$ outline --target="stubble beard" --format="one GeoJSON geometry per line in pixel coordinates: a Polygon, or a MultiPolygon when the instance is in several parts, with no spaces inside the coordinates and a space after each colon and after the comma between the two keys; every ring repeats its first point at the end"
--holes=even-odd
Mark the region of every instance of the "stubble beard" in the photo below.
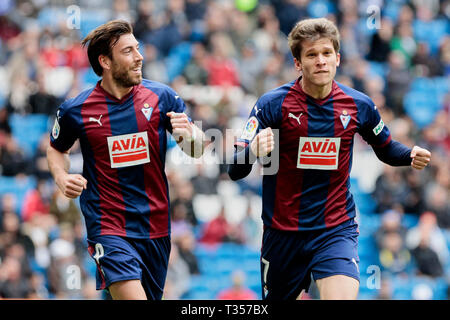
{"type": "Polygon", "coordinates": [[[115,80],[117,84],[124,88],[128,88],[141,83],[142,81],[142,74],[138,75],[132,75],[132,69],[136,68],[136,66],[132,68],[128,69],[122,67],[116,64],[113,64],[112,72],[112,76],[114,80],[115,80]]]}

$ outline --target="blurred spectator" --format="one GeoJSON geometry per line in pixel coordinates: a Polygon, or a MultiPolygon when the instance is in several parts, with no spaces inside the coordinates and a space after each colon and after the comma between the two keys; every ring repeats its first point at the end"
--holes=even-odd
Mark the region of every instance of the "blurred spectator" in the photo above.
{"type": "Polygon", "coordinates": [[[26,279],[22,277],[22,267],[20,261],[13,257],[8,256],[4,260],[0,266],[0,297],[5,298],[27,298],[31,291],[30,283],[26,279]]]}
{"type": "Polygon", "coordinates": [[[384,247],[386,235],[392,232],[399,234],[403,242],[406,237],[407,229],[402,225],[401,221],[402,217],[402,213],[398,212],[397,210],[391,209],[382,214],[381,225],[375,233],[375,240],[378,248],[381,249],[384,247]]]}
{"type": "Polygon", "coordinates": [[[220,244],[224,242],[230,242],[241,243],[242,241],[240,230],[235,226],[229,223],[225,215],[225,210],[223,205],[218,215],[214,218],[202,225],[202,234],[199,241],[205,244],[215,245],[216,244],[220,244]]]}
{"type": "Polygon", "coordinates": [[[186,230],[177,235],[173,239],[178,248],[179,254],[181,258],[185,261],[189,268],[190,275],[200,274],[199,263],[197,258],[194,252],[196,241],[194,234],[190,230],[186,230]]]}
{"type": "Polygon", "coordinates": [[[417,76],[428,77],[432,77],[442,75],[443,71],[443,67],[440,63],[439,59],[432,55],[431,55],[428,44],[425,42],[420,42],[417,47],[417,51],[415,53],[412,58],[412,63],[415,67],[415,73],[417,76]]]}
{"type": "Polygon", "coordinates": [[[194,43],[192,47],[192,55],[191,59],[185,68],[184,67],[183,75],[186,79],[188,84],[199,85],[206,85],[208,81],[208,72],[205,65],[205,59],[207,54],[206,49],[202,43],[194,43]]]}
{"type": "Polygon", "coordinates": [[[24,233],[21,227],[19,217],[15,213],[10,211],[4,212],[1,226],[0,241],[0,257],[6,254],[7,248],[17,243],[22,245],[25,251],[27,257],[34,258],[34,245],[32,241],[29,236],[24,233]]]}
{"type": "Polygon", "coordinates": [[[383,173],[376,179],[375,188],[372,194],[375,200],[376,204],[375,212],[379,213],[384,212],[392,208],[395,204],[400,204],[404,196],[404,191],[406,186],[404,181],[399,170],[393,167],[384,164],[383,169],[383,173]]]}
{"type": "Polygon", "coordinates": [[[406,273],[411,265],[411,255],[409,251],[406,247],[404,241],[401,236],[399,232],[393,231],[387,233],[383,236],[381,249],[379,253],[379,260],[384,271],[389,272],[393,274],[401,274],[406,273]]]}
{"type": "Polygon", "coordinates": [[[449,257],[449,248],[448,250],[446,239],[441,229],[438,227],[436,215],[433,212],[427,211],[420,216],[419,223],[416,227],[410,229],[407,234],[406,241],[407,246],[412,252],[417,264],[419,273],[435,277],[441,276],[443,273],[443,266],[445,266],[449,257]]]}
{"type": "Polygon", "coordinates": [[[257,300],[257,294],[245,286],[245,281],[246,277],[244,272],[240,270],[236,270],[232,272],[231,279],[232,283],[231,287],[224,289],[218,293],[216,299],[221,300],[257,300]]]}
{"type": "Polygon", "coordinates": [[[45,84],[45,72],[46,71],[42,70],[38,72],[35,92],[31,93],[29,97],[30,112],[34,114],[45,114],[49,116],[53,116],[55,114],[58,107],[62,102],[62,100],[51,94],[47,92],[45,84]]]}
{"type": "Polygon", "coordinates": [[[36,188],[29,191],[27,193],[25,196],[24,202],[21,213],[23,221],[27,222],[34,218],[34,216],[45,215],[50,214],[50,196],[47,183],[45,180],[39,180],[36,188]]]}
{"type": "Polygon", "coordinates": [[[19,174],[27,173],[29,165],[27,158],[23,150],[21,149],[16,140],[11,134],[5,135],[5,140],[3,146],[0,146],[0,154],[1,174],[4,176],[15,176],[19,174]]]}
{"type": "Polygon", "coordinates": [[[190,278],[190,273],[188,264],[182,259],[179,253],[179,250],[176,244],[172,243],[167,274],[166,281],[164,289],[164,296],[163,294],[165,300],[177,300],[181,298],[187,292],[189,288],[190,278]]]}
{"type": "Polygon", "coordinates": [[[391,42],[393,35],[393,24],[391,20],[384,17],[381,21],[381,27],[373,35],[371,39],[369,52],[367,56],[368,60],[379,62],[387,62],[389,55],[391,51],[391,42]]]}
{"type": "Polygon", "coordinates": [[[58,224],[68,223],[74,228],[77,223],[81,221],[81,213],[73,199],[68,198],[61,192],[59,188],[55,188],[51,201],[49,209],[49,212],[55,216],[57,220],[58,224]]]}
{"type": "Polygon", "coordinates": [[[49,170],[46,156],[47,152],[47,148],[49,145],[50,138],[48,133],[42,135],[41,139],[40,139],[38,147],[34,155],[33,160],[31,163],[31,167],[30,172],[34,175],[39,179],[48,180],[52,178],[51,174],[49,170]]]}
{"type": "Polygon", "coordinates": [[[205,67],[208,73],[208,84],[212,86],[238,86],[240,82],[239,81],[237,66],[233,58],[236,53],[230,38],[226,33],[216,33],[210,36],[210,50],[211,54],[205,59],[205,67]]]}
{"type": "Polygon", "coordinates": [[[403,106],[403,96],[407,93],[409,89],[409,85],[411,81],[411,75],[407,67],[406,59],[403,54],[399,51],[391,51],[388,58],[389,70],[386,77],[386,91],[387,105],[391,107],[396,115],[400,115],[404,113],[403,106]]]}

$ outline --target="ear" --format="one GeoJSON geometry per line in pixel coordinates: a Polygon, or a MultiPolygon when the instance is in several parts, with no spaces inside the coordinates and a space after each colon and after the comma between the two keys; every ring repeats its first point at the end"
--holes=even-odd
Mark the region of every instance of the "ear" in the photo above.
{"type": "Polygon", "coordinates": [[[302,65],[300,61],[295,58],[294,57],[294,62],[296,70],[300,72],[301,70],[302,72],[302,65]]]}
{"type": "Polygon", "coordinates": [[[104,55],[99,55],[98,60],[102,68],[108,70],[110,69],[111,61],[108,56],[104,55]]]}
{"type": "Polygon", "coordinates": [[[337,53],[336,55],[337,59],[336,63],[337,62],[336,64],[337,68],[340,64],[340,53],[337,53]]]}

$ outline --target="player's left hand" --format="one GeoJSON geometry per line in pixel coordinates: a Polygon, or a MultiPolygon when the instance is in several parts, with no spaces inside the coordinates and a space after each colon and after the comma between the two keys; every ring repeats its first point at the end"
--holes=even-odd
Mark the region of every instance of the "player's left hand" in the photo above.
{"type": "Polygon", "coordinates": [[[414,146],[412,150],[410,155],[412,159],[411,166],[416,169],[420,170],[427,166],[431,159],[431,153],[427,150],[423,148],[417,147],[419,146],[414,146]]]}
{"type": "Polygon", "coordinates": [[[172,128],[172,134],[175,139],[178,143],[182,141],[184,139],[188,140],[188,141],[192,139],[193,131],[192,125],[191,124],[186,114],[182,113],[168,112],[167,115],[170,119],[171,124],[172,128]]]}

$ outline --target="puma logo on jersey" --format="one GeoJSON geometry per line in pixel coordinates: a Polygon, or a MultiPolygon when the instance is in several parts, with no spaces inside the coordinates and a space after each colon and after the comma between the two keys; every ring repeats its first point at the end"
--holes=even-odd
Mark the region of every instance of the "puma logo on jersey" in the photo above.
{"type": "Polygon", "coordinates": [[[126,167],[150,162],[148,143],[148,137],[147,132],[140,132],[137,133],[108,137],[107,139],[110,158],[112,168],[126,167]]]}
{"type": "Polygon", "coordinates": [[[338,167],[339,152],[340,144],[340,138],[308,137],[300,137],[297,168],[305,169],[336,170],[338,167]]]}
{"type": "Polygon", "coordinates": [[[296,120],[297,121],[299,125],[301,125],[300,118],[301,117],[303,113],[300,113],[300,115],[298,117],[291,113],[289,113],[288,116],[288,118],[292,118],[296,120]]]}
{"type": "Polygon", "coordinates": [[[102,115],[99,115],[101,116],[97,119],[93,117],[90,117],[89,120],[91,122],[97,122],[101,127],[102,125],[101,121],[102,115]]]}
{"type": "Polygon", "coordinates": [[[351,258],[353,259],[351,260],[355,265],[357,269],[358,273],[359,271],[359,267],[357,263],[355,258],[351,258]]]}

